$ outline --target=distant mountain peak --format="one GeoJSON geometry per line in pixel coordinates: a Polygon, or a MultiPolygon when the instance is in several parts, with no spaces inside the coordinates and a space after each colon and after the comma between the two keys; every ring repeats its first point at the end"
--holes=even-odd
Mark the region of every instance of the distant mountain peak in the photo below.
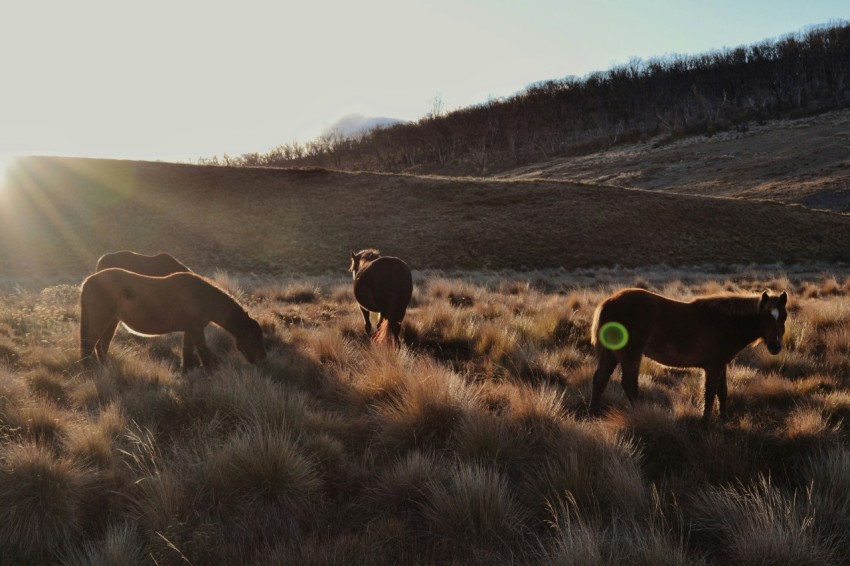
{"type": "Polygon", "coordinates": [[[343,116],[329,126],[324,129],[323,134],[339,133],[346,137],[357,137],[377,128],[386,127],[401,122],[401,120],[387,117],[371,117],[356,113],[352,113],[343,116]]]}

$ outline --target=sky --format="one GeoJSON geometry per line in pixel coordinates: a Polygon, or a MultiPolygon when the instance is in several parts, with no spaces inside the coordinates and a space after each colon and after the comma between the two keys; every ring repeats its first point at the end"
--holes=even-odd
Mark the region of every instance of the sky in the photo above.
{"type": "Polygon", "coordinates": [[[845,0],[583,0],[242,0],[230,2],[183,0],[77,0],[73,1],[5,0],[0,4],[0,156],[26,154],[187,161],[205,157],[261,152],[291,141],[307,142],[348,114],[415,120],[427,114],[437,96],[448,111],[523,91],[531,83],[602,71],[635,58],[647,59],[672,54],[693,54],[754,43],[836,20],[850,20],[850,4],[845,0]]]}

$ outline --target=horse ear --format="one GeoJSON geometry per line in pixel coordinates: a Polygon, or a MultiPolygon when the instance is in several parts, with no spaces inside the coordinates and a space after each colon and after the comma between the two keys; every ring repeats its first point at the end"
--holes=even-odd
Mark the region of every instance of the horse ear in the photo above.
{"type": "Polygon", "coordinates": [[[356,259],[356,256],[355,252],[351,251],[351,258],[352,260],[356,259]]]}
{"type": "Polygon", "coordinates": [[[762,294],[760,300],[760,306],[766,303],[769,298],[769,294],[767,290],[765,290],[762,294]]]}
{"type": "Polygon", "coordinates": [[[779,298],[780,304],[784,306],[787,302],[787,292],[783,291],[779,298]]]}

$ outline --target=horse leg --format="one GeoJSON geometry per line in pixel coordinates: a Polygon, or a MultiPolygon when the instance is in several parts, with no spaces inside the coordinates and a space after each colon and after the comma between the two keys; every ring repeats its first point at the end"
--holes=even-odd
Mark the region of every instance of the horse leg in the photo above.
{"type": "Polygon", "coordinates": [[[183,373],[184,373],[199,366],[201,362],[196,352],[196,347],[191,337],[188,333],[183,333],[183,373]]]}
{"type": "MultiPolygon", "coordinates": [[[[408,299],[401,294],[401,290],[398,290],[393,299],[393,308],[388,310],[386,317],[389,321],[390,328],[395,344],[399,344],[403,320],[405,316],[407,307],[408,299]]],[[[382,313],[382,319],[384,316],[382,313]]]]}
{"type": "MultiPolygon", "coordinates": [[[[704,408],[703,421],[708,422],[712,413],[715,396],[716,398],[722,373],[725,377],[725,372],[716,368],[705,368],[704,403],[704,408]]],[[[724,380],[724,390],[725,388],[725,379],[724,380]]]]}
{"type": "Polygon", "coordinates": [[[191,370],[199,366],[199,361],[198,357],[195,353],[195,345],[189,334],[184,332],[183,337],[182,362],[182,373],[187,373],[191,370]]]}
{"type": "Polygon", "coordinates": [[[372,327],[370,319],[370,311],[369,311],[361,306],[360,309],[362,314],[365,321],[365,331],[367,335],[371,335],[372,327]]]}
{"type": "Polygon", "coordinates": [[[727,414],[726,410],[727,404],[727,377],[726,366],[724,365],[719,375],[717,392],[719,403],[719,409],[720,419],[725,422],[727,419],[727,414]]]}
{"type": "Polygon", "coordinates": [[[394,340],[394,343],[398,344],[400,342],[401,326],[401,321],[397,321],[389,320],[390,330],[394,340]]]}
{"type": "MultiPolygon", "coordinates": [[[[104,312],[93,312],[93,309],[87,303],[87,301],[81,301],[80,334],[80,354],[83,365],[90,366],[96,361],[105,362],[106,349],[108,349],[108,342],[103,346],[101,342],[112,324],[112,322],[104,312]]],[[[117,318],[114,324],[117,327],[117,318]]],[[[111,331],[114,333],[114,326],[111,331]]]]}
{"type": "Polygon", "coordinates": [[[96,359],[95,349],[97,344],[97,334],[92,328],[92,324],[90,320],[91,317],[84,305],[81,311],[80,326],[80,359],[84,366],[92,366],[96,359]]]}
{"type": "Polygon", "coordinates": [[[627,398],[631,405],[635,404],[639,397],[638,381],[641,359],[639,354],[636,358],[632,359],[621,360],[621,368],[622,372],[621,383],[627,398]]]}
{"type": "Polygon", "coordinates": [[[110,345],[118,326],[119,322],[119,318],[115,318],[109,322],[105,329],[98,340],[95,348],[98,360],[102,363],[105,363],[107,359],[107,353],[110,345]]]}
{"type": "Polygon", "coordinates": [[[600,407],[601,397],[606,387],[611,375],[616,368],[619,362],[613,353],[609,350],[601,346],[597,346],[597,368],[593,377],[591,399],[589,409],[590,415],[599,415],[600,411],[600,407]]]}
{"type": "MultiPolygon", "coordinates": [[[[206,343],[204,335],[204,328],[199,328],[185,333],[184,340],[187,335],[194,345],[201,360],[202,365],[208,370],[212,370],[217,365],[217,361],[215,357],[209,349],[206,343]]],[[[183,364],[185,368],[187,362],[186,358],[184,357],[183,364]]]]}

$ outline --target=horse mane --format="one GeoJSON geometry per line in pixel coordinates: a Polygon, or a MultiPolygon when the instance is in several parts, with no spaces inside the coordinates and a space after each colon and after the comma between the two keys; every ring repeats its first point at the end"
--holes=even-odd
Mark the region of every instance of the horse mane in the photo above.
{"type": "Polygon", "coordinates": [[[737,316],[746,316],[753,315],[758,313],[759,297],[725,294],[721,294],[695,298],[691,302],[692,304],[699,305],[726,315],[737,316]]]}
{"type": "Polygon", "coordinates": [[[352,252],[352,259],[349,271],[354,272],[364,267],[364,266],[381,257],[380,251],[374,248],[366,248],[356,253],[352,252]]]}
{"type": "Polygon", "coordinates": [[[248,312],[239,300],[231,293],[210,278],[194,272],[187,272],[192,276],[208,284],[208,290],[221,299],[227,299],[227,303],[232,303],[240,312],[246,316],[250,316],[248,312]]]}
{"type": "Polygon", "coordinates": [[[381,256],[380,251],[374,248],[367,248],[360,251],[355,254],[358,257],[363,261],[373,261],[381,256]]]}

